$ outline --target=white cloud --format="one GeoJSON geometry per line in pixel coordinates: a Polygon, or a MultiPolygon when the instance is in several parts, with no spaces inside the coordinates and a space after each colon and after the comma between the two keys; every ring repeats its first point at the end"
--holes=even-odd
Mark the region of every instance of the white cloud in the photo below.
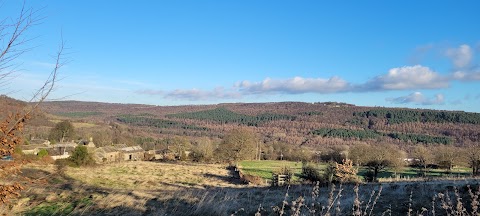
{"type": "Polygon", "coordinates": [[[427,89],[432,89],[445,88],[449,86],[448,80],[444,77],[427,67],[419,65],[413,66],[407,66],[395,68],[390,69],[387,74],[378,76],[369,81],[364,84],[358,86],[357,89],[361,91],[365,91],[394,90],[404,90],[427,89]]]}
{"type": "Polygon", "coordinates": [[[405,96],[403,96],[395,98],[387,98],[386,100],[396,104],[407,104],[412,103],[418,105],[435,105],[444,104],[445,100],[444,95],[442,94],[437,94],[432,98],[428,98],[425,96],[420,92],[415,92],[405,96]]]}
{"type": "MultiPolygon", "coordinates": [[[[386,73],[375,77],[363,83],[355,84],[347,81],[337,76],[332,77],[327,79],[323,78],[313,78],[295,77],[287,79],[277,79],[267,78],[262,81],[254,82],[246,80],[236,83],[233,88],[227,90],[223,88],[217,88],[212,90],[188,89],[178,89],[171,91],[162,91],[147,89],[135,91],[136,94],[155,95],[159,95],[170,99],[198,101],[196,100],[236,99],[251,95],[274,94],[300,94],[309,93],[326,94],[348,92],[394,91],[401,90],[441,89],[449,87],[452,80],[480,80],[480,72],[475,73],[458,71],[447,76],[442,75],[432,70],[428,67],[419,65],[392,68],[386,73]]],[[[443,95],[439,95],[434,99],[427,99],[420,93],[398,98],[388,99],[395,103],[410,103],[414,102],[418,104],[438,104],[443,103],[443,95]]]]}
{"type": "Polygon", "coordinates": [[[183,89],[179,89],[169,92],[168,92],[163,96],[166,98],[180,100],[188,100],[192,101],[203,100],[226,99],[228,99],[241,98],[241,94],[237,92],[225,90],[226,89],[219,87],[221,88],[215,88],[215,89],[211,91],[207,91],[196,89],[189,89],[185,90],[183,89]]]}
{"type": "Polygon", "coordinates": [[[452,74],[453,78],[453,79],[463,81],[476,81],[480,80],[480,71],[478,68],[477,70],[467,71],[457,71],[452,74]]]}
{"type": "Polygon", "coordinates": [[[310,93],[327,93],[344,92],[350,90],[351,86],[348,82],[340,78],[335,76],[328,79],[316,78],[308,78],[296,77],[288,79],[273,79],[267,78],[261,82],[257,82],[243,81],[238,84],[239,89],[245,93],[250,94],[277,93],[293,94],[310,93]]]}
{"type": "Polygon", "coordinates": [[[461,68],[465,67],[469,65],[473,57],[473,51],[469,45],[464,44],[462,45],[461,45],[457,48],[451,48],[446,51],[445,55],[451,59],[453,63],[457,68],[461,68]]]}
{"type": "Polygon", "coordinates": [[[158,95],[162,95],[166,98],[174,99],[193,100],[232,99],[238,98],[249,95],[274,94],[293,94],[314,93],[323,94],[347,92],[362,92],[377,91],[400,90],[427,89],[445,88],[449,86],[449,80],[427,67],[418,65],[414,66],[407,66],[390,69],[388,73],[383,75],[378,76],[364,83],[356,85],[336,76],[327,79],[321,78],[311,78],[295,77],[288,79],[277,79],[267,78],[260,82],[242,81],[235,84],[233,89],[226,90],[223,88],[217,88],[212,91],[196,89],[177,89],[169,92],[159,91],[149,89],[136,91],[137,94],[158,95]]]}

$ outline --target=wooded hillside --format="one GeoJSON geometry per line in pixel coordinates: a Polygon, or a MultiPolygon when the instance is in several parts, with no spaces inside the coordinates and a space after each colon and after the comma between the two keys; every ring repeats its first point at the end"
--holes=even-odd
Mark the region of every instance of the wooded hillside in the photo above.
{"type": "Polygon", "coordinates": [[[362,143],[389,143],[401,146],[410,146],[415,144],[438,145],[452,145],[461,146],[469,142],[480,142],[480,113],[392,108],[362,107],[349,104],[329,102],[325,103],[282,102],[278,103],[237,103],[210,105],[172,106],[160,106],[129,104],[116,104],[92,102],[64,101],[44,103],[42,109],[50,120],[68,119],[74,122],[92,125],[79,130],[86,136],[100,136],[98,131],[120,140],[128,144],[144,144],[153,140],[165,139],[180,136],[186,137],[194,140],[199,137],[208,137],[214,139],[222,138],[226,132],[239,127],[248,127],[260,134],[264,143],[281,143],[297,146],[315,147],[341,145],[352,145],[362,143]]]}

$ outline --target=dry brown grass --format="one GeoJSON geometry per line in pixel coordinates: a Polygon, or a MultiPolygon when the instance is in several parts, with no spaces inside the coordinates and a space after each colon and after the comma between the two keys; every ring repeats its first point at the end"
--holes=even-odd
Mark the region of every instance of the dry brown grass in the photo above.
{"type": "MultiPolygon", "coordinates": [[[[406,215],[410,205],[413,215],[422,212],[422,208],[431,209],[433,196],[451,190],[452,200],[458,199],[453,196],[454,187],[464,199],[463,206],[470,206],[466,184],[478,189],[478,181],[447,181],[425,184],[420,182],[402,183],[383,183],[381,195],[377,197],[379,184],[367,184],[359,186],[357,198],[353,185],[336,186],[335,192],[328,188],[316,188],[311,185],[291,185],[287,191],[287,187],[257,187],[237,183],[230,178],[228,171],[222,165],[158,163],[154,162],[124,162],[116,164],[110,164],[91,168],[68,168],[64,176],[56,175],[54,165],[30,165],[23,174],[35,178],[45,178],[47,182],[30,187],[12,206],[0,213],[33,213],[38,215],[38,210],[45,206],[71,206],[70,210],[66,213],[60,207],[54,211],[73,215],[232,215],[254,215],[257,211],[262,215],[276,215],[283,206],[284,215],[321,215],[329,208],[332,214],[351,215],[355,202],[363,212],[369,213],[373,206],[372,215],[381,215],[385,211],[389,215],[406,215]],[[337,195],[341,187],[342,193],[337,195]],[[372,196],[372,191],[377,191],[372,196]],[[412,201],[409,200],[412,193],[412,201]]],[[[437,215],[442,215],[441,201],[437,199],[437,215]]]]}
{"type": "Polygon", "coordinates": [[[225,169],[225,165],[205,164],[192,164],[186,163],[182,164],[170,163],[164,163],[139,161],[133,162],[123,162],[90,168],[69,168],[66,173],[69,176],[78,181],[92,186],[128,190],[177,190],[180,188],[194,188],[217,187],[243,187],[245,186],[232,183],[229,179],[229,171],[225,169]]]}

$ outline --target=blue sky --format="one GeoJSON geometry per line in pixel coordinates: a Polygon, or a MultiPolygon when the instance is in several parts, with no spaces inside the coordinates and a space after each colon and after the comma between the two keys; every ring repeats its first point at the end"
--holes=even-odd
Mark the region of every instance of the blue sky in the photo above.
{"type": "MultiPolygon", "coordinates": [[[[4,91],[17,98],[26,100],[47,76],[54,61],[50,55],[56,52],[62,34],[68,48],[66,57],[71,61],[61,71],[62,78],[51,98],[65,98],[72,100],[151,104],[158,105],[203,104],[230,102],[256,102],[297,101],[312,102],[335,101],[367,106],[406,107],[480,112],[480,30],[478,26],[480,2],[475,1],[226,1],[40,1],[26,0],[26,6],[41,10],[40,14],[45,17],[40,25],[34,26],[26,35],[35,39],[27,44],[34,49],[18,58],[20,65],[18,75],[4,91]]],[[[15,17],[22,6],[20,1],[4,0],[0,9],[1,17],[15,17]]]]}

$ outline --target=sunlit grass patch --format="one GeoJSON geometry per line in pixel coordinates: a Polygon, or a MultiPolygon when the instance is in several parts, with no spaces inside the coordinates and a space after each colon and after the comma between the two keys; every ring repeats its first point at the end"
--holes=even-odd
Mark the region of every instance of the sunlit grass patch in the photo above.
{"type": "MultiPolygon", "coordinates": [[[[287,161],[267,160],[262,160],[258,161],[242,161],[239,163],[241,171],[245,174],[261,177],[265,179],[271,179],[273,172],[282,168],[286,167],[292,170],[294,174],[294,180],[298,178],[302,171],[302,163],[300,162],[287,161]]],[[[324,168],[325,165],[322,165],[321,168],[324,168]]]]}

